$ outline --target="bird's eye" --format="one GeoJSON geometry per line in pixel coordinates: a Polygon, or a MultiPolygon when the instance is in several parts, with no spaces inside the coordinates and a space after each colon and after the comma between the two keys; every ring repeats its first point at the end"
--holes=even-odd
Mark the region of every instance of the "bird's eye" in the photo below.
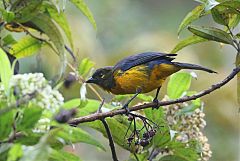
{"type": "Polygon", "coordinates": [[[103,78],[104,76],[104,74],[103,73],[99,73],[98,76],[99,78],[103,78]]]}
{"type": "Polygon", "coordinates": [[[104,78],[105,75],[102,73],[101,72],[99,76],[101,77],[99,78],[104,78]]]}

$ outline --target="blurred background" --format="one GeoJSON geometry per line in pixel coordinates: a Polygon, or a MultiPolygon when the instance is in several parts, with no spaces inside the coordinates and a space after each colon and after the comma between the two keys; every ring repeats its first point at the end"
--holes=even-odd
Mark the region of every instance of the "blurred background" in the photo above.
{"type": "MultiPolygon", "coordinates": [[[[191,33],[184,31],[178,38],[177,29],[184,16],[198,4],[194,1],[178,0],[106,0],[102,1],[98,0],[85,0],[92,12],[97,23],[97,30],[95,30],[86,18],[73,6],[67,2],[66,5],[66,11],[72,32],[75,47],[74,51],[77,55],[79,61],[88,56],[92,61],[96,62],[96,68],[108,65],[113,65],[119,60],[126,56],[146,51],[153,51],[170,52],[179,41],[191,33]]],[[[202,98],[205,104],[205,108],[207,125],[205,132],[208,138],[213,152],[212,161],[235,161],[240,160],[239,154],[240,139],[239,141],[240,125],[240,117],[239,108],[237,104],[236,89],[236,78],[225,86],[211,94],[202,98]]],[[[197,72],[198,78],[192,82],[191,90],[199,91],[208,88],[210,85],[220,81],[228,75],[234,67],[235,56],[235,52],[231,47],[225,46],[212,42],[206,42],[185,48],[178,53],[177,61],[200,64],[219,72],[217,75],[201,72],[197,72]]],[[[45,73],[48,78],[52,78],[58,69],[58,58],[52,53],[49,57],[48,50],[43,49],[40,55],[27,58],[21,61],[21,72],[33,72],[40,71],[45,73]]],[[[111,160],[110,151],[104,152],[100,151],[89,145],[81,144],[76,145],[75,152],[79,154],[84,161],[100,161],[111,160]]],[[[66,99],[79,97],[79,85],[75,85],[69,89],[61,89],[66,99]]],[[[206,17],[196,22],[195,24],[210,26],[214,25],[212,17],[206,17]]],[[[129,154],[125,151],[118,147],[119,160],[127,159],[129,154]]],[[[108,141],[99,134],[92,130],[88,130],[94,135],[102,140],[108,150],[108,141]]],[[[164,87],[161,92],[161,98],[166,92],[166,82],[164,87]]],[[[88,98],[96,98],[89,91],[88,98]]],[[[105,96],[110,94],[101,91],[105,96]]],[[[73,61],[69,56],[69,62],[73,61]]]]}

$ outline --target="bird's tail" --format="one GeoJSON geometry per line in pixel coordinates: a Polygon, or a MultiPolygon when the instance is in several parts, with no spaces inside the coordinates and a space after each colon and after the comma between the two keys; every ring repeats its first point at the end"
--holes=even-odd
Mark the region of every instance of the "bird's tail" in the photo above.
{"type": "Polygon", "coordinates": [[[203,67],[199,65],[185,63],[173,62],[174,64],[175,65],[181,68],[182,69],[189,69],[200,70],[205,71],[211,73],[218,73],[210,69],[203,67]]]}

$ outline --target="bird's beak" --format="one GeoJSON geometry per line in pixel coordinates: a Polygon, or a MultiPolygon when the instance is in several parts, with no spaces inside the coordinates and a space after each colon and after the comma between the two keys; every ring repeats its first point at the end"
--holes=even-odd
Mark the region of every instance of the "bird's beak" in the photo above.
{"type": "Polygon", "coordinates": [[[95,79],[91,77],[85,82],[88,83],[96,83],[96,79],[95,79]]]}

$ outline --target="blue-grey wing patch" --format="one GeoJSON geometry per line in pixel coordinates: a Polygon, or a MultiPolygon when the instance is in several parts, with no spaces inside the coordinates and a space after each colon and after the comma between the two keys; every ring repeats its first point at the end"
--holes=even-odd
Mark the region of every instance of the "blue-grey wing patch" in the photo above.
{"type": "Polygon", "coordinates": [[[172,58],[178,54],[168,54],[156,52],[144,52],[146,53],[142,53],[130,56],[120,61],[114,66],[113,71],[120,69],[120,70],[125,71],[135,66],[139,65],[155,60],[165,60],[170,62],[175,58],[172,58]]]}

